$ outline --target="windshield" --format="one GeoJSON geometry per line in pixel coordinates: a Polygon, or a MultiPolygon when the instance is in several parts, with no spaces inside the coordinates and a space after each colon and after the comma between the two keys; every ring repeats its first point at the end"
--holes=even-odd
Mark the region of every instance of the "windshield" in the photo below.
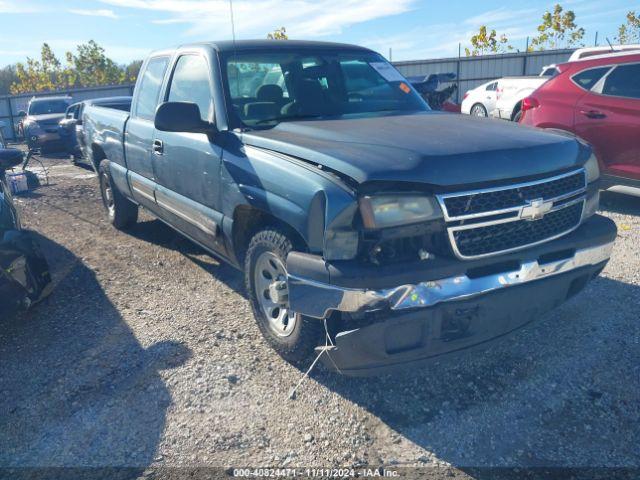
{"type": "Polygon", "coordinates": [[[29,108],[28,115],[41,115],[46,114],[65,113],[65,112],[69,105],[69,103],[64,100],[38,100],[30,103],[29,108]]]}
{"type": "Polygon", "coordinates": [[[246,126],[272,126],[281,121],[304,118],[358,114],[388,111],[426,111],[429,107],[403,76],[381,56],[373,52],[359,51],[352,52],[320,51],[293,52],[285,50],[271,51],[229,53],[224,63],[229,87],[230,103],[237,122],[246,126]]]}

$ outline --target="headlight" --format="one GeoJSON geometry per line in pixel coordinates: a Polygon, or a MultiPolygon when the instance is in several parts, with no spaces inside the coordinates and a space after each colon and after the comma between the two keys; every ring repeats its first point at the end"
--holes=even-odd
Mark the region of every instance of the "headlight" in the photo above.
{"type": "Polygon", "coordinates": [[[596,156],[592,153],[590,157],[584,166],[586,173],[587,179],[587,183],[591,183],[599,179],[600,175],[599,167],[598,162],[596,156]]]}
{"type": "Polygon", "coordinates": [[[398,195],[366,196],[360,199],[360,209],[364,225],[366,229],[384,228],[421,222],[437,219],[442,217],[442,212],[435,198],[424,196],[406,195],[396,194],[398,195]]]}
{"type": "Polygon", "coordinates": [[[36,132],[40,130],[40,126],[37,122],[33,121],[31,121],[24,124],[24,130],[27,131],[32,132],[36,132]]]}

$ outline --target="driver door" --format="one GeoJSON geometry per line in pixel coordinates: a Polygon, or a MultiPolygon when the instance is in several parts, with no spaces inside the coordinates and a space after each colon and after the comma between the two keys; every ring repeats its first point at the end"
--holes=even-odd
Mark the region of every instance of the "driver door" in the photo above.
{"type": "MultiPolygon", "coordinates": [[[[211,135],[200,133],[166,132],[154,130],[153,167],[156,180],[156,201],[163,219],[179,230],[206,247],[224,253],[223,241],[219,233],[222,221],[220,210],[220,173],[222,148],[215,144],[211,135]]],[[[203,120],[209,122],[214,120],[213,101],[210,70],[206,57],[196,53],[188,53],[180,56],[176,61],[164,97],[164,101],[173,102],[189,102],[198,105],[203,120]]]]}

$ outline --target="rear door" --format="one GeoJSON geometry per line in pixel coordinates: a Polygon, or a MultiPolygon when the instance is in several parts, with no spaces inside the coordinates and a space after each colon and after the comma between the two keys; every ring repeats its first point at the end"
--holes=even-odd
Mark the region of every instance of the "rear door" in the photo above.
{"type": "Polygon", "coordinates": [[[157,210],[155,199],[155,186],[156,178],[154,172],[152,159],[153,155],[152,150],[154,135],[154,119],[165,74],[170,59],[167,55],[149,58],[143,69],[135,91],[130,118],[126,124],[125,135],[125,150],[129,179],[133,196],[136,201],[155,212],[157,210]]]}
{"type": "Polygon", "coordinates": [[[491,83],[485,87],[485,91],[483,93],[483,103],[488,113],[492,112],[496,107],[497,93],[497,89],[498,81],[491,83]]]}
{"type": "MultiPolygon", "coordinates": [[[[198,133],[164,132],[156,130],[154,136],[154,148],[153,162],[156,181],[156,200],[163,218],[178,229],[205,246],[219,251],[223,249],[218,237],[218,229],[222,221],[220,210],[220,172],[222,148],[214,143],[214,138],[208,134],[198,133]]],[[[188,102],[198,104],[203,122],[213,122],[214,114],[212,79],[211,71],[207,58],[199,53],[183,53],[176,60],[163,100],[170,102],[188,102]]]]}
{"type": "Polygon", "coordinates": [[[605,173],[640,180],[640,63],[617,65],[606,73],[577,103],[575,113],[575,133],[592,144],[605,173]]]}

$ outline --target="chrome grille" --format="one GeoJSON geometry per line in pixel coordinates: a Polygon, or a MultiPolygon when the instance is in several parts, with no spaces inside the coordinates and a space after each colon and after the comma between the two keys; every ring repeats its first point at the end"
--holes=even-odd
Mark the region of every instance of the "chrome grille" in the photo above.
{"type": "Polygon", "coordinates": [[[439,195],[438,199],[444,212],[450,241],[453,251],[459,258],[468,259],[493,255],[522,249],[560,237],[578,227],[581,221],[585,201],[586,187],[586,177],[584,169],[537,181],[495,188],[439,195]]]}

